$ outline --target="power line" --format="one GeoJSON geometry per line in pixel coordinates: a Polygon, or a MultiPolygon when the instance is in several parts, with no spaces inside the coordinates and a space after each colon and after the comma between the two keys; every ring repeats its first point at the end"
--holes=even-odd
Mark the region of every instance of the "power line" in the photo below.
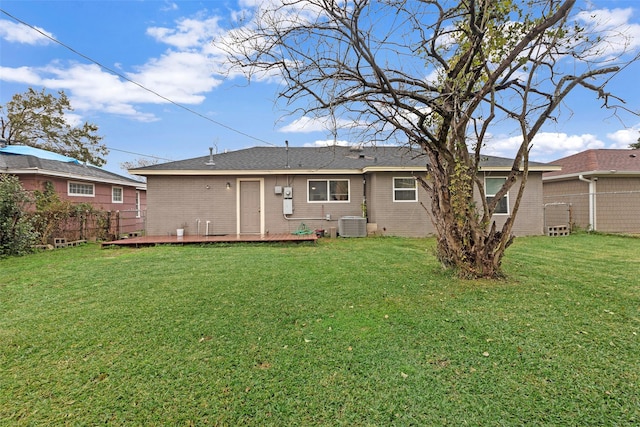
{"type": "Polygon", "coordinates": [[[194,110],[186,106],[176,102],[145,86],[129,78],[115,70],[103,64],[76,50],[64,43],[47,34],[30,24],[14,16],[3,9],[0,8],[0,11],[14,20],[28,27],[37,32],[46,38],[58,44],[79,56],[97,65],[107,71],[113,74],[170,103],[186,111],[217,125],[246,137],[269,145],[275,146],[275,144],[246,133],[217,121],[194,110]]]}
{"type": "Polygon", "coordinates": [[[106,148],[110,150],[111,151],[116,151],[134,155],[139,156],[151,158],[160,160],[169,161],[174,161],[171,159],[169,159],[156,156],[143,154],[129,151],[125,150],[117,149],[109,147],[106,148]]]}

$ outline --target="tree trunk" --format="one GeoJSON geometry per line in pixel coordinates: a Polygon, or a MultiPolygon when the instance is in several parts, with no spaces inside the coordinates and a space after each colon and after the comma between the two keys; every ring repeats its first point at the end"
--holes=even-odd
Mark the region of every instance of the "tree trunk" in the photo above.
{"type": "Polygon", "coordinates": [[[455,269],[460,276],[466,278],[502,278],[501,264],[505,251],[515,238],[510,234],[512,217],[508,218],[503,228],[498,231],[495,222],[482,223],[483,215],[478,211],[477,202],[474,198],[474,190],[473,175],[468,173],[464,166],[444,167],[440,158],[430,156],[431,162],[427,169],[430,182],[421,180],[422,184],[432,196],[431,217],[437,236],[437,257],[445,267],[455,269]],[[506,229],[509,233],[505,234],[506,229]]]}

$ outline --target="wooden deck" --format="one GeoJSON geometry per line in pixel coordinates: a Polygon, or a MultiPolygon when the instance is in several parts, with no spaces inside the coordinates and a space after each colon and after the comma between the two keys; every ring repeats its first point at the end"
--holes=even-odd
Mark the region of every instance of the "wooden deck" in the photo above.
{"type": "Polygon", "coordinates": [[[158,245],[163,244],[177,244],[182,245],[186,244],[225,243],[252,242],[303,242],[308,241],[315,242],[318,237],[315,233],[306,235],[288,234],[267,234],[263,235],[257,234],[246,234],[234,235],[236,234],[210,236],[186,235],[181,237],[173,236],[141,236],[106,242],[101,243],[102,247],[109,246],[133,246],[137,247],[158,245]]]}

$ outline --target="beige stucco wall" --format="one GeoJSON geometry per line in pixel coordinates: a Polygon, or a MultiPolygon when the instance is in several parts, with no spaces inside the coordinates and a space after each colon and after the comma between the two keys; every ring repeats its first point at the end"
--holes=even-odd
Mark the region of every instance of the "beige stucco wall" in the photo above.
{"type": "Polygon", "coordinates": [[[229,180],[224,177],[215,177],[153,176],[147,178],[147,235],[176,235],[176,229],[185,226],[186,234],[197,234],[197,220],[200,219],[200,234],[204,234],[206,221],[211,221],[211,227],[210,234],[235,232],[236,228],[235,205],[235,192],[226,190],[226,184],[229,180]]]}
{"type": "MultiPolygon", "coordinates": [[[[393,202],[393,177],[412,176],[406,173],[380,173],[366,175],[366,185],[362,175],[279,175],[263,177],[239,176],[149,176],[147,180],[147,235],[171,235],[184,225],[186,234],[205,234],[206,222],[210,221],[209,234],[234,234],[238,231],[237,208],[239,180],[261,180],[263,187],[264,233],[289,233],[298,229],[303,222],[308,228],[329,230],[333,227],[338,228],[338,219],[343,216],[362,216],[362,204],[367,192],[368,222],[376,225],[379,234],[385,235],[421,237],[431,235],[434,231],[426,209],[430,209],[430,198],[423,188],[419,189],[418,202],[393,202]],[[309,179],[348,179],[350,183],[350,200],[346,202],[333,202],[311,203],[307,201],[307,184],[309,179]],[[283,214],[283,196],[275,193],[275,186],[290,186],[293,190],[293,214],[286,218],[283,214]],[[226,188],[228,182],[231,188],[226,188]]],[[[517,235],[531,235],[542,234],[543,225],[542,204],[542,187],[540,174],[531,174],[513,231],[517,235]]],[[[507,216],[494,215],[497,225],[501,226],[507,216]]],[[[511,209],[516,197],[510,197],[511,209]]]]}
{"type": "Polygon", "coordinates": [[[596,184],[596,216],[597,220],[596,225],[598,231],[618,233],[640,233],[640,178],[623,178],[601,177],[596,184]]]}
{"type": "MultiPolygon", "coordinates": [[[[595,204],[595,229],[598,231],[616,233],[640,233],[640,177],[599,176],[596,183],[595,204]]],[[[544,203],[565,203],[570,204],[571,219],[572,225],[587,229],[591,226],[589,216],[589,185],[576,177],[568,180],[558,181],[546,181],[544,185],[544,203]]]]}
{"type": "Polygon", "coordinates": [[[315,175],[311,176],[301,175],[292,175],[266,178],[267,219],[266,219],[268,231],[278,233],[295,231],[303,224],[312,229],[321,229],[329,231],[332,226],[338,228],[338,218],[345,216],[362,216],[362,204],[364,196],[363,181],[361,175],[315,175]],[[307,186],[310,179],[314,180],[337,179],[349,179],[349,201],[308,203],[307,186]],[[283,214],[283,196],[274,194],[275,185],[290,186],[293,190],[293,214],[287,216],[287,220],[283,214]],[[328,215],[330,219],[326,220],[328,215]]]}
{"type": "Polygon", "coordinates": [[[237,230],[237,199],[240,180],[260,180],[263,186],[264,233],[289,233],[295,231],[303,224],[312,229],[329,229],[338,226],[338,219],[343,216],[362,215],[363,190],[362,177],[358,175],[327,176],[277,175],[265,177],[239,176],[211,177],[189,176],[150,176],[147,180],[147,202],[148,206],[147,225],[147,235],[160,235],[175,234],[177,229],[186,223],[185,234],[204,234],[206,229],[206,221],[210,221],[209,234],[235,234],[237,230]],[[307,180],[311,179],[350,179],[350,200],[346,202],[307,203],[307,180]],[[275,193],[275,186],[290,186],[293,190],[293,214],[286,218],[283,214],[283,196],[275,193]],[[196,227],[200,218],[200,230],[196,227]],[[230,189],[226,189],[226,183],[230,184],[230,189]]]}
{"type": "Polygon", "coordinates": [[[368,218],[370,223],[376,224],[378,234],[385,235],[422,237],[433,234],[434,230],[425,207],[430,209],[430,198],[425,190],[419,186],[417,201],[393,202],[393,178],[412,177],[411,173],[379,173],[367,175],[368,218]]]}
{"type": "MultiPolygon", "coordinates": [[[[435,232],[431,220],[429,219],[431,199],[426,191],[419,186],[417,202],[393,202],[393,178],[406,176],[411,177],[409,173],[379,173],[370,177],[368,190],[369,206],[369,222],[376,223],[379,234],[403,236],[428,236],[435,232]]],[[[529,177],[524,195],[522,199],[513,229],[514,235],[538,235],[543,233],[542,196],[542,182],[540,173],[531,173],[529,177]]],[[[517,182],[510,192],[509,203],[511,213],[515,204],[515,196],[519,182],[517,182]]],[[[503,226],[509,215],[495,214],[493,219],[498,227],[503,226]]],[[[487,174],[487,176],[506,176],[498,174],[487,174]]]]}

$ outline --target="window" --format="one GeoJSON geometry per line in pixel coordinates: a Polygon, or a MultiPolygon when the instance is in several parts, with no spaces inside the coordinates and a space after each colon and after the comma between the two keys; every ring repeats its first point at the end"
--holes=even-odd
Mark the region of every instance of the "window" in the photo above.
{"type": "Polygon", "coordinates": [[[308,180],[308,202],[349,202],[349,180],[308,180]]]}
{"type": "Polygon", "coordinates": [[[394,202],[413,202],[417,201],[417,182],[415,178],[409,177],[403,177],[401,178],[393,178],[393,198],[394,202]]]}
{"type": "Polygon", "coordinates": [[[123,188],[121,187],[112,187],[112,203],[123,203],[123,188]]]}
{"type": "Polygon", "coordinates": [[[135,202],[136,218],[140,218],[141,217],[140,206],[140,192],[138,191],[136,191],[135,196],[135,202]]]}
{"type": "MultiPolygon", "coordinates": [[[[506,181],[506,177],[485,177],[485,190],[486,198],[487,202],[491,202],[496,194],[497,194],[506,181]]],[[[495,212],[493,213],[500,214],[508,214],[509,203],[508,202],[508,192],[499,202],[496,206],[495,212]]]]}
{"type": "Polygon", "coordinates": [[[68,182],[68,196],[85,196],[94,197],[94,184],[90,184],[74,182],[68,182]]]}

